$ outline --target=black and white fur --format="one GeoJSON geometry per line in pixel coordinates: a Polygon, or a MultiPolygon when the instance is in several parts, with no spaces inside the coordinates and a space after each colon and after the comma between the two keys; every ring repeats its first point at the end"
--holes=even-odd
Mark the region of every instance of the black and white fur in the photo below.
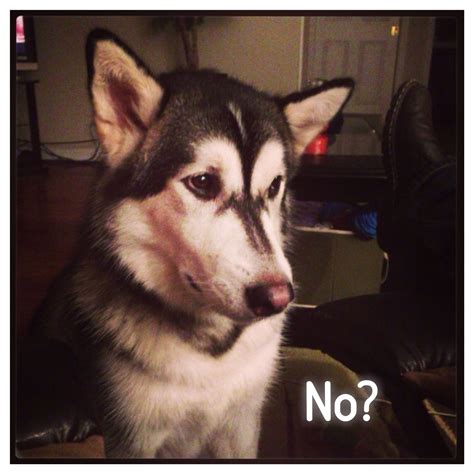
{"type": "Polygon", "coordinates": [[[36,324],[42,331],[69,344],[78,356],[105,440],[106,455],[110,457],[189,457],[256,458],[261,414],[266,392],[276,368],[285,311],[266,317],[257,315],[246,305],[246,289],[263,281],[292,281],[291,269],[285,254],[288,206],[287,184],[307,143],[323,128],[347,101],[354,85],[350,79],[331,80],[322,87],[280,98],[272,97],[227,76],[213,71],[168,73],[155,78],[126,45],[108,31],[96,30],[90,34],[87,44],[90,89],[98,135],[107,154],[105,170],[93,197],[77,257],[52,287],[36,324]],[[203,174],[212,176],[215,189],[204,197],[193,183],[199,183],[203,174]]]}

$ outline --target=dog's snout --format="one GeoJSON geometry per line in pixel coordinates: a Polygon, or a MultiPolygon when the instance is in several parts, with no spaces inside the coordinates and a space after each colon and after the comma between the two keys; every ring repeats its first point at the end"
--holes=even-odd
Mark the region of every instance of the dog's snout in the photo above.
{"type": "Polygon", "coordinates": [[[292,300],[294,296],[293,288],[291,284],[285,281],[286,282],[272,283],[265,283],[246,288],[245,293],[247,304],[248,306],[256,316],[268,316],[280,313],[285,309],[292,300]]]}

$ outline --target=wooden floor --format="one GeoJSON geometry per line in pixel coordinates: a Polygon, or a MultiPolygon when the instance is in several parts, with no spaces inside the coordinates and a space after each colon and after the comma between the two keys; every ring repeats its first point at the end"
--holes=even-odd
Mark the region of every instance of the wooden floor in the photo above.
{"type": "Polygon", "coordinates": [[[91,163],[82,164],[55,162],[46,165],[47,173],[17,176],[16,235],[16,311],[17,333],[20,338],[25,334],[34,312],[45,295],[50,284],[72,255],[78,238],[78,230],[88,200],[89,192],[99,173],[99,165],[91,163]]]}

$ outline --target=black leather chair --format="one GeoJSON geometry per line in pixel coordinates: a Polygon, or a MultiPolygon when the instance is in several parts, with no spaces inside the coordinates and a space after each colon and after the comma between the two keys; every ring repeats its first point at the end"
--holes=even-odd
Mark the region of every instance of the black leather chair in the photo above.
{"type": "MultiPolygon", "coordinates": [[[[408,294],[383,293],[346,299],[322,305],[315,309],[294,308],[290,313],[286,334],[286,345],[320,350],[328,354],[365,378],[375,380],[391,402],[404,431],[410,438],[411,447],[419,458],[438,458],[451,456],[422,405],[422,401],[426,394],[404,378],[404,374],[455,366],[455,343],[453,319],[448,316],[449,309],[408,294]]],[[[19,350],[16,407],[16,449],[23,450],[58,443],[79,442],[99,432],[82,386],[75,358],[67,347],[58,342],[31,340],[22,343],[19,350]]]]}
{"type": "Polygon", "coordinates": [[[410,440],[410,444],[418,456],[424,458],[434,458],[451,456],[423,404],[423,400],[428,397],[449,405],[450,410],[455,411],[456,347],[454,310],[448,303],[444,304],[416,294],[394,292],[355,297],[324,304],[314,309],[301,309],[293,312],[287,332],[288,344],[299,347],[316,348],[327,353],[357,373],[377,381],[391,402],[398,419],[410,440]],[[443,379],[449,378],[440,390],[412,382],[420,375],[439,369],[444,369],[443,379]]]}

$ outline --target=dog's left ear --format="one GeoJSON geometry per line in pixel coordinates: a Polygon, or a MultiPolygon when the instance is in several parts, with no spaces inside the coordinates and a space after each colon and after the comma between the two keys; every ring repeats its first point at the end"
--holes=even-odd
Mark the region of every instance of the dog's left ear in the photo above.
{"type": "Polygon", "coordinates": [[[354,81],[348,77],[341,79],[336,79],[326,82],[321,86],[300,92],[297,92],[283,98],[277,99],[278,103],[283,110],[289,124],[293,136],[295,155],[299,157],[311,140],[321,132],[336,114],[340,111],[350,98],[354,87],[354,81]]]}
{"type": "Polygon", "coordinates": [[[91,32],[88,37],[86,47],[86,52],[88,67],[89,87],[94,109],[94,117],[99,138],[107,154],[107,162],[109,166],[115,167],[126,157],[136,149],[155,115],[163,96],[163,90],[146,66],[141,61],[122,41],[113,34],[105,30],[98,29],[91,32]]]}

